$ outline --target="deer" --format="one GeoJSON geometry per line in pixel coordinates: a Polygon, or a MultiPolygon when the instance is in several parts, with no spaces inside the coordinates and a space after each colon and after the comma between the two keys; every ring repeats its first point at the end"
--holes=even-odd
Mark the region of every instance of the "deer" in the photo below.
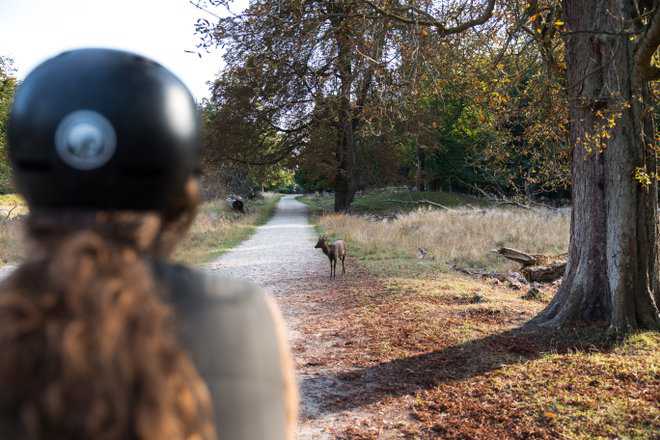
{"type": "Polygon", "coordinates": [[[326,236],[320,236],[314,248],[320,248],[329,259],[330,262],[331,278],[336,277],[336,269],[337,259],[340,259],[342,263],[342,275],[345,275],[345,267],[344,262],[346,255],[346,246],[344,240],[336,240],[333,244],[328,244],[328,240],[326,236]]]}

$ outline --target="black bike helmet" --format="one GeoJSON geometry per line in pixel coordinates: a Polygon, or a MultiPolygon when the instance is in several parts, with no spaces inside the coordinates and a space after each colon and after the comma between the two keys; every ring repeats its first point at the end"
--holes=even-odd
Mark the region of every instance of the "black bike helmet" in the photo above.
{"type": "Polygon", "coordinates": [[[8,124],[9,157],[13,168],[16,185],[31,206],[38,208],[63,208],[117,210],[167,210],[175,207],[182,196],[186,181],[197,172],[199,163],[199,119],[194,99],[184,84],[172,73],[157,63],[136,54],[111,49],[82,49],[65,52],[42,63],[29,74],[16,92],[8,124]]]}

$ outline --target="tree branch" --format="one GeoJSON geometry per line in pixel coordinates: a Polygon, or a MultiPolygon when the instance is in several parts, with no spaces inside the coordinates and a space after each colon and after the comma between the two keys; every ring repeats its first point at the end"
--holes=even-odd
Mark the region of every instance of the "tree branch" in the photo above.
{"type": "Polygon", "coordinates": [[[300,126],[293,128],[286,129],[277,125],[270,120],[266,118],[265,122],[271,126],[274,129],[280,132],[287,133],[295,133],[305,129],[309,127],[311,124],[310,122],[303,124],[300,126]]]}
{"type": "Polygon", "coordinates": [[[207,9],[199,4],[196,3],[192,1],[189,1],[189,4],[202,11],[218,19],[222,19],[222,17],[207,9]]]}
{"type": "Polygon", "coordinates": [[[413,18],[407,17],[377,5],[373,0],[360,0],[379,13],[383,15],[403,23],[435,27],[440,35],[447,35],[460,33],[474,27],[485,23],[492,17],[496,0],[488,0],[484,10],[480,15],[473,19],[465,22],[453,27],[446,27],[445,24],[431,16],[431,15],[412,6],[405,8],[403,12],[413,12],[416,16],[413,18]],[[420,15],[428,18],[420,20],[420,15]]]}
{"type": "Polygon", "coordinates": [[[651,64],[652,58],[657,49],[660,44],[660,2],[656,1],[655,10],[649,21],[646,31],[638,43],[636,48],[635,59],[636,75],[638,80],[643,81],[651,81],[660,79],[660,69],[651,64]]]}

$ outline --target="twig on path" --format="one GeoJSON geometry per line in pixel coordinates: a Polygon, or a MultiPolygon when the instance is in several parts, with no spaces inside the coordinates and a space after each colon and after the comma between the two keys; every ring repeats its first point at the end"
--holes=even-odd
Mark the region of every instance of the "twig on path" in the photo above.
{"type": "Polygon", "coordinates": [[[14,211],[18,206],[18,203],[16,202],[15,201],[13,205],[9,210],[4,216],[3,222],[5,222],[11,219],[11,216],[14,211]]]}

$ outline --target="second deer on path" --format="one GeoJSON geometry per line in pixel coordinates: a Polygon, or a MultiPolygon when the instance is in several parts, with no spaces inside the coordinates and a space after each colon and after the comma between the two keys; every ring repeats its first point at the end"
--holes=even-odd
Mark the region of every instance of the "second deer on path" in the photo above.
{"type": "Polygon", "coordinates": [[[346,255],[346,246],[344,240],[338,240],[331,244],[328,244],[328,240],[325,236],[321,236],[314,248],[320,248],[329,259],[331,272],[330,277],[336,277],[336,268],[337,260],[340,259],[342,263],[342,275],[345,274],[345,269],[344,262],[346,255]]]}

